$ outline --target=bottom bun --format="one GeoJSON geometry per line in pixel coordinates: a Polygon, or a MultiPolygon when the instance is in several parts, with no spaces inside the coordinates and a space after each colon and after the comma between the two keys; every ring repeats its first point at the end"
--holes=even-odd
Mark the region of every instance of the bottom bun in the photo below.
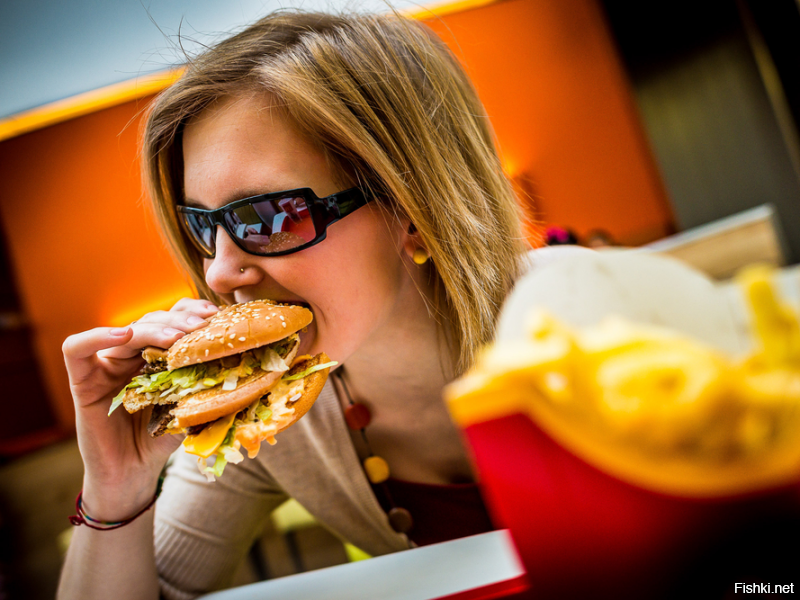
{"type": "MultiPolygon", "coordinates": [[[[304,389],[302,397],[289,405],[295,410],[293,421],[278,430],[279,433],[286,429],[306,414],[313,405],[321,392],[327,380],[330,371],[330,367],[317,371],[304,378],[304,389]]],[[[324,353],[321,353],[316,356],[305,361],[299,361],[293,366],[293,370],[298,367],[297,371],[301,371],[323,363],[330,362],[330,358],[324,353]]]]}

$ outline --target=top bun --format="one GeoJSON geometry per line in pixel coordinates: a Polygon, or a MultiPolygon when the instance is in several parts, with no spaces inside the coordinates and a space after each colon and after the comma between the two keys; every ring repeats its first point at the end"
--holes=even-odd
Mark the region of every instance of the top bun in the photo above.
{"type": "Polygon", "coordinates": [[[269,300],[258,300],[245,303],[227,306],[211,317],[208,321],[208,325],[185,336],[176,342],[167,352],[167,366],[171,370],[190,365],[214,360],[239,353],[281,340],[307,326],[314,319],[311,311],[301,306],[275,303],[269,300]]]}

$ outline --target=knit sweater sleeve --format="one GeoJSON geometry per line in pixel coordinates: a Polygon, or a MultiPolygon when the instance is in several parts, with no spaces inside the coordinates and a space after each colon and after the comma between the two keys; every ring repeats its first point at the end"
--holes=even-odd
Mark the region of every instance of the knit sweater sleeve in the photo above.
{"type": "Polygon", "coordinates": [[[275,482],[259,461],[246,459],[238,465],[228,464],[223,476],[211,483],[197,470],[196,457],[179,452],[169,470],[161,496],[157,502],[154,529],[156,564],[159,575],[162,597],[168,600],[189,600],[202,594],[228,586],[236,570],[256,538],[261,534],[272,511],[287,499],[287,495],[275,482]]]}

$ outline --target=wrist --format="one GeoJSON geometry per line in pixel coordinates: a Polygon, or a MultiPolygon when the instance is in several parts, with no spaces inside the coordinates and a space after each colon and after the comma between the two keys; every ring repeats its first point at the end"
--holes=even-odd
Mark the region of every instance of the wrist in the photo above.
{"type": "Polygon", "coordinates": [[[82,506],[86,514],[99,521],[110,522],[119,522],[127,520],[137,514],[151,504],[160,489],[159,476],[133,481],[129,480],[121,485],[98,484],[85,476],[82,494],[82,506]]]}

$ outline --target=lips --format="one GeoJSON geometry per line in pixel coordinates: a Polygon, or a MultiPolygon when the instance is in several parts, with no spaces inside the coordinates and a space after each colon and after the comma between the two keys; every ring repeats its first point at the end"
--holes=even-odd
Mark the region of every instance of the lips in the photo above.
{"type": "Polygon", "coordinates": [[[298,299],[289,299],[276,297],[258,296],[237,296],[234,297],[234,303],[245,303],[257,300],[265,300],[281,304],[300,306],[310,309],[309,303],[298,299]]]}
{"type": "Polygon", "coordinates": [[[286,304],[298,306],[300,306],[308,309],[311,310],[310,304],[306,302],[300,301],[277,301],[286,304]]]}

